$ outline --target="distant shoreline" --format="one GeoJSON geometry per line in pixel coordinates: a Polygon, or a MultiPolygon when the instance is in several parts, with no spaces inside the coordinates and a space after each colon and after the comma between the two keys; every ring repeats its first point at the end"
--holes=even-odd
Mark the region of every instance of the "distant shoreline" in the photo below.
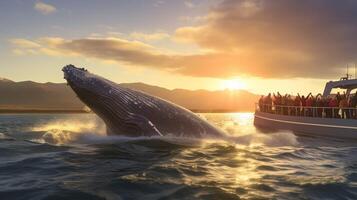
{"type": "MultiPolygon", "coordinates": [[[[40,109],[0,109],[0,114],[42,114],[40,113],[47,114],[80,114],[91,113],[93,112],[82,110],[63,110],[57,109],[53,110],[49,109],[50,110],[40,109]]],[[[246,112],[252,112],[254,111],[246,110],[203,110],[191,109],[192,112],[197,113],[227,113],[246,112]]]]}
{"type": "Polygon", "coordinates": [[[25,113],[33,114],[37,113],[42,114],[40,113],[53,114],[59,113],[67,114],[84,113],[90,113],[90,112],[83,110],[62,110],[58,109],[52,110],[53,109],[48,110],[42,109],[0,109],[0,114],[27,114],[25,113]]]}

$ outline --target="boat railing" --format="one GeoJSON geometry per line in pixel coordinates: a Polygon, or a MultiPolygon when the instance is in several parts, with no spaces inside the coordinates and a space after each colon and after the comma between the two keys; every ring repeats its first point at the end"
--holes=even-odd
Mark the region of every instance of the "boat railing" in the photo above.
{"type": "Polygon", "coordinates": [[[256,103],[255,106],[256,111],[264,112],[273,114],[293,116],[307,117],[328,118],[334,118],[353,119],[357,119],[357,107],[329,107],[307,106],[292,106],[268,104],[262,104],[256,103]]]}

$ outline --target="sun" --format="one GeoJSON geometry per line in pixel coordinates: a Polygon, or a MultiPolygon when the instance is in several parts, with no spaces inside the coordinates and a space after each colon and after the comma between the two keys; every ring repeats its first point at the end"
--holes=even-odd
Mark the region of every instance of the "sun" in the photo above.
{"type": "Polygon", "coordinates": [[[246,84],[240,80],[238,79],[232,79],[228,80],[224,80],[223,83],[223,87],[224,89],[233,90],[239,90],[244,89],[246,88],[246,84]]]}

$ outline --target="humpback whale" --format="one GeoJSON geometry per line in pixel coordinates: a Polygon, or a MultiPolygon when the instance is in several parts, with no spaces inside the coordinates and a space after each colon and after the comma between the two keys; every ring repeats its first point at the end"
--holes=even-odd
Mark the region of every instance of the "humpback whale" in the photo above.
{"type": "Polygon", "coordinates": [[[78,68],[73,65],[68,65],[62,68],[66,80],[68,84],[77,95],[80,100],[84,103],[103,120],[106,125],[108,135],[122,135],[134,137],[141,136],[162,136],[166,135],[177,136],[202,138],[203,137],[218,137],[224,135],[223,131],[215,127],[194,113],[180,106],[166,100],[132,89],[127,88],[97,75],[91,73],[87,70],[83,68],[78,68]]]}

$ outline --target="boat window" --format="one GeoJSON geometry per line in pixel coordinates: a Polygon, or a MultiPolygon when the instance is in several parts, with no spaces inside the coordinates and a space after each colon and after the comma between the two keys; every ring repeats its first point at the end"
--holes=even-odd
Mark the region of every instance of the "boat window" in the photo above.
{"type": "Polygon", "coordinates": [[[338,93],[338,91],[341,95],[342,94],[347,91],[346,89],[334,88],[333,88],[330,93],[330,94],[334,95],[338,93]]]}
{"type": "Polygon", "coordinates": [[[357,91],[357,87],[356,89],[351,90],[350,94],[354,95],[357,91]]]}

